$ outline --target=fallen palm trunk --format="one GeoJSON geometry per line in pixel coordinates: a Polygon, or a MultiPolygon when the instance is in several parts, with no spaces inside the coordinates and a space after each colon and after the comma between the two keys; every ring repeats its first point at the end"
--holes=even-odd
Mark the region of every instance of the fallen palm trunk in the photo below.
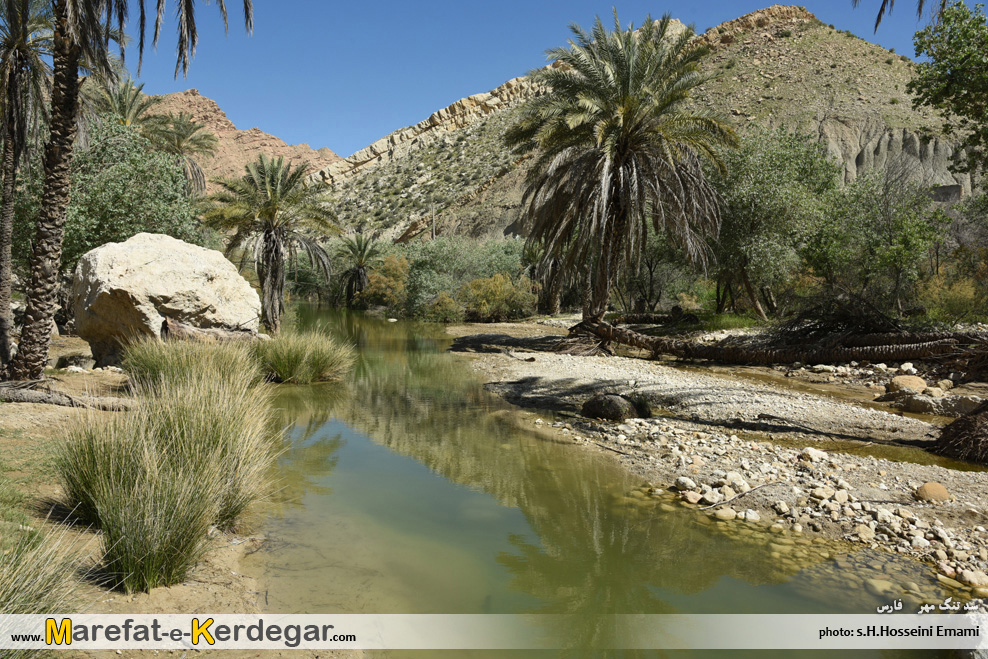
{"type": "Polygon", "coordinates": [[[232,330],[216,328],[198,328],[170,318],[165,318],[162,324],[161,334],[164,339],[193,340],[203,342],[255,341],[260,339],[260,334],[250,330],[232,330]]]}
{"type": "Polygon", "coordinates": [[[606,342],[614,342],[649,351],[652,355],[669,354],[682,359],[697,359],[737,364],[764,365],[799,362],[810,363],[825,363],[855,361],[897,361],[915,359],[924,359],[956,352],[957,341],[951,338],[901,345],[806,347],[791,347],[769,348],[735,345],[709,345],[680,340],[646,336],[636,332],[615,327],[607,323],[584,321],[571,328],[571,333],[590,333],[606,342]]]}
{"type": "MultiPolygon", "coordinates": [[[[32,403],[101,410],[108,411],[124,411],[133,409],[134,402],[128,399],[113,397],[79,396],[70,396],[64,393],[48,391],[39,391],[20,386],[16,383],[4,383],[4,386],[0,386],[0,401],[15,403],[32,403]]],[[[33,385],[34,383],[24,383],[33,385]]]]}

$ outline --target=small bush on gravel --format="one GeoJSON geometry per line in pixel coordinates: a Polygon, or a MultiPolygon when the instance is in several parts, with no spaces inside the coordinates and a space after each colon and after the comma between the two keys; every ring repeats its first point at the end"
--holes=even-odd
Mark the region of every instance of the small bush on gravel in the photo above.
{"type": "Polygon", "coordinates": [[[498,273],[491,277],[472,281],[466,284],[459,293],[463,303],[467,320],[478,322],[502,322],[532,315],[535,311],[537,296],[533,291],[533,283],[528,279],[522,276],[516,283],[503,274],[498,273]]]}

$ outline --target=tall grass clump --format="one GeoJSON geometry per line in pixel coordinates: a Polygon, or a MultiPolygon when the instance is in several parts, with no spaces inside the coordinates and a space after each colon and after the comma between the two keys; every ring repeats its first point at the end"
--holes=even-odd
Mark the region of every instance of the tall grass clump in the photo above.
{"type": "MultiPolygon", "coordinates": [[[[0,554],[0,612],[13,615],[44,614],[64,611],[70,602],[74,581],[73,574],[77,568],[76,557],[64,549],[64,532],[44,534],[0,525],[0,532],[3,536],[0,554]]],[[[24,657],[41,656],[46,653],[36,650],[3,650],[0,654],[5,657],[20,659],[24,657]]]]}
{"type": "Polygon", "coordinates": [[[162,341],[153,337],[145,337],[131,341],[125,348],[122,367],[137,385],[151,386],[160,381],[170,381],[203,375],[229,380],[246,379],[253,383],[262,379],[259,367],[248,344],[239,342],[209,343],[190,341],[162,341]]]}
{"type": "Polygon", "coordinates": [[[272,339],[254,344],[255,355],[259,361],[261,370],[270,379],[277,382],[297,384],[309,384],[313,382],[339,379],[352,368],[355,358],[352,347],[318,331],[300,331],[296,333],[286,333],[272,339]]]}
{"type": "Polygon", "coordinates": [[[110,417],[93,414],[79,418],[67,430],[67,440],[56,454],[55,465],[69,504],[79,518],[103,531],[105,571],[129,593],[181,582],[207,549],[209,528],[234,529],[250,505],[269,490],[268,473],[277,455],[272,429],[270,395],[260,382],[258,366],[248,347],[195,343],[138,343],[131,364],[138,409],[110,417]]]}

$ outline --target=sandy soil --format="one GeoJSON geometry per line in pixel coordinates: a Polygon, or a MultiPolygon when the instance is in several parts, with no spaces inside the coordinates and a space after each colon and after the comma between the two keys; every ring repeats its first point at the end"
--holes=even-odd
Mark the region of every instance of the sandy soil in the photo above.
{"type": "Polygon", "coordinates": [[[609,453],[649,484],[628,496],[630,506],[643,495],[699,510],[721,524],[756,521],[774,532],[858,543],[927,563],[941,584],[980,597],[988,597],[988,510],[984,502],[988,472],[939,458],[922,449],[936,437],[938,419],[909,416],[869,403],[876,393],[867,388],[854,391],[834,385],[823,393],[812,393],[822,383],[767,369],[744,372],[698,366],[685,369],[654,361],[624,357],[580,357],[553,352],[561,329],[532,324],[452,326],[453,351],[467,354],[489,390],[530,411],[529,427],[553,431],[593,450],[609,453]],[[653,417],[614,422],[587,419],[580,414],[582,404],[595,393],[635,394],[651,404],[653,417]],[[929,481],[945,486],[951,499],[938,502],[918,501],[916,490],[929,481]]]}

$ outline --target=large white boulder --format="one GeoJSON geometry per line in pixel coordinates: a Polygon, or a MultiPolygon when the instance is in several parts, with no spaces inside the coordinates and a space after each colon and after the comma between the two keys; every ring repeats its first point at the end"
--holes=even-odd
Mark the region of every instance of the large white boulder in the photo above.
{"type": "Polygon", "coordinates": [[[119,359],[122,344],[131,338],[143,336],[160,336],[165,317],[201,328],[237,329],[257,331],[261,309],[258,294],[220,252],[199,247],[165,235],[141,233],[121,243],[108,243],[89,252],[81,258],[74,273],[73,298],[76,333],[89,343],[98,366],[114,363],[119,359]]]}

